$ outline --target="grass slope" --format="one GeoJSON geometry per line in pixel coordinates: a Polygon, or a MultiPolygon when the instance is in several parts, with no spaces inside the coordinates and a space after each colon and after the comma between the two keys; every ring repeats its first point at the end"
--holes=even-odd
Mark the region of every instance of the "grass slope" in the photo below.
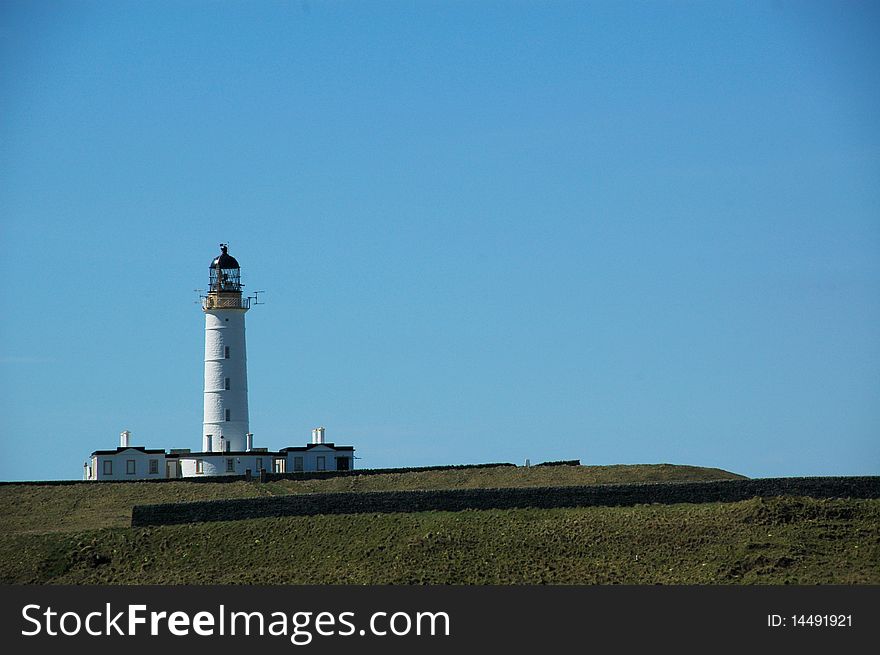
{"type": "Polygon", "coordinates": [[[255,482],[209,483],[178,482],[156,483],[146,482],[64,485],[56,486],[0,485],[0,505],[3,509],[0,533],[42,533],[50,531],[77,531],[114,527],[129,527],[133,505],[316,492],[550,486],[663,481],[686,481],[728,479],[743,477],[718,469],[662,464],[656,465],[518,467],[500,467],[339,477],[320,480],[287,480],[263,484],[255,482]]]}
{"type": "Polygon", "coordinates": [[[736,478],[740,477],[720,470],[663,465],[655,466],[500,468],[426,472],[256,484],[137,483],[58,486],[1,486],[0,583],[115,584],[287,584],[291,583],[412,584],[629,583],[633,584],[784,583],[880,584],[880,501],[780,498],[716,504],[527,510],[507,510],[278,518],[136,529],[126,528],[133,504],[323,491],[526,486],[736,478]]]}
{"type": "Polygon", "coordinates": [[[510,584],[533,583],[566,584],[619,583],[635,584],[788,583],[880,584],[880,501],[776,498],[765,501],[754,499],[740,503],[542,510],[509,510],[276,518],[138,529],[109,529],[79,533],[14,534],[0,538],[0,580],[4,583],[127,584],[294,584],[336,583],[359,584],[510,584]]]}

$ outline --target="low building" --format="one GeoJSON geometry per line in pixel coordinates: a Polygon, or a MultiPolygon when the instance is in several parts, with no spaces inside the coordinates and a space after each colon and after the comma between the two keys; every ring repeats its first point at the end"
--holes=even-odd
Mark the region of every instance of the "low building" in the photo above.
{"type": "Polygon", "coordinates": [[[348,471],[354,468],[354,447],[323,442],[325,428],[317,428],[313,433],[313,442],[305,446],[283,448],[278,451],[270,451],[264,447],[241,451],[214,451],[192,452],[188,449],[174,449],[168,451],[129,445],[130,431],[123,431],[120,435],[120,446],[114,450],[94,451],[84,465],[84,480],[131,480],[189,478],[234,475],[259,475],[261,470],[277,473],[314,472],[321,471],[348,471]],[[320,441],[315,441],[316,432],[320,434],[320,441]]]}
{"type": "MultiPolygon", "coordinates": [[[[111,480],[156,479],[169,477],[166,465],[166,454],[164,450],[158,449],[149,449],[139,446],[129,446],[125,444],[113,450],[99,450],[92,453],[89,460],[84,463],[84,480],[111,480]]],[[[128,431],[121,433],[127,437],[128,431]]]]}

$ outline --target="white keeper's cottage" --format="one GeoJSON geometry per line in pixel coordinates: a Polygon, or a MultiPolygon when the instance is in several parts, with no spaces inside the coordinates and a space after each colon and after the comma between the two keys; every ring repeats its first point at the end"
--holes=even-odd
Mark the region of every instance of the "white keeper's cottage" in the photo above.
{"type": "Polygon", "coordinates": [[[245,316],[255,296],[243,297],[239,263],[228,252],[227,246],[221,243],[221,254],[212,261],[209,270],[209,288],[202,300],[205,324],[204,412],[201,451],[193,452],[188,449],[151,449],[132,445],[130,431],[121,431],[119,448],[94,451],[84,465],[84,480],[121,480],[200,477],[207,476],[258,474],[262,470],[278,473],[353,469],[354,448],[325,442],[325,428],[314,428],[310,444],[270,451],[266,448],[255,448],[249,428],[245,316]]]}

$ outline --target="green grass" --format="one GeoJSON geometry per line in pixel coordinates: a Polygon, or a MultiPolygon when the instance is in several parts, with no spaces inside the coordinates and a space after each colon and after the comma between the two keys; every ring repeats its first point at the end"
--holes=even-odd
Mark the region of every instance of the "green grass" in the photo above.
{"type": "Polygon", "coordinates": [[[132,529],[127,527],[134,504],[324,491],[530,486],[735,478],[739,476],[715,469],[661,465],[653,466],[502,468],[443,471],[269,483],[146,483],[51,486],[1,486],[0,583],[101,584],[528,584],[657,584],[880,584],[880,500],[821,500],[789,497],[731,503],[599,507],[549,510],[505,510],[274,518],[132,529]]]}
{"type": "Polygon", "coordinates": [[[583,485],[587,484],[727,479],[743,477],[718,469],[662,464],[654,465],[519,467],[500,467],[341,477],[318,480],[287,480],[262,484],[255,482],[210,483],[176,482],[159,483],[143,482],[47,486],[9,485],[0,486],[0,533],[42,533],[54,531],[74,531],[129,526],[132,507],[137,504],[151,504],[317,492],[430,489],[583,485]]]}
{"type": "Polygon", "coordinates": [[[538,510],[507,510],[277,518],[136,529],[109,529],[77,533],[13,534],[0,537],[0,582],[78,584],[313,584],[317,583],[374,584],[599,584],[615,583],[638,584],[880,584],[880,501],[776,498],[717,504],[538,510]]]}

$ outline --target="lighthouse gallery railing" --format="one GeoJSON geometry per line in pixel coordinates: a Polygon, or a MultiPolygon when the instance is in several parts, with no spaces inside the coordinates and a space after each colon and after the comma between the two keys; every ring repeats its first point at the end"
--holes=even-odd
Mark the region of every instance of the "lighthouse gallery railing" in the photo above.
{"type": "Polygon", "coordinates": [[[232,308],[249,309],[251,297],[236,298],[207,296],[202,298],[202,305],[203,309],[223,309],[232,308]]]}

